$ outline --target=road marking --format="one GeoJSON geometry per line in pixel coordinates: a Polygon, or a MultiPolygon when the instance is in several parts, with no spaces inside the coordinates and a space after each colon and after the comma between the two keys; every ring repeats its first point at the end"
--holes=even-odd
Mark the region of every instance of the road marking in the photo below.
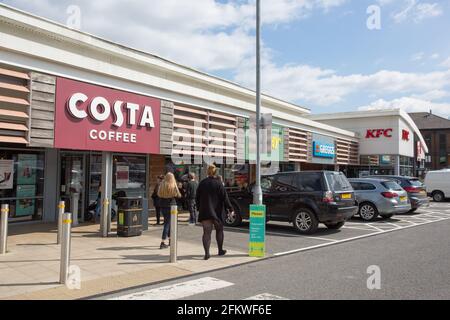
{"type": "MultiPolygon", "coordinates": [[[[428,222],[418,223],[413,225],[405,226],[400,229],[395,229],[383,230],[379,231],[364,235],[339,240],[335,242],[321,244],[302,248],[298,249],[291,250],[284,252],[275,253],[274,256],[281,256],[296,253],[310,250],[325,247],[332,245],[348,242],[361,239],[370,237],[387,233],[411,228],[428,224],[435,223],[434,221],[428,222]]],[[[442,220],[450,220],[450,217],[447,218],[442,220]]]]}
{"type": "Polygon", "coordinates": [[[289,300],[289,299],[282,297],[274,295],[267,293],[261,293],[263,294],[255,295],[255,296],[244,299],[245,300],[289,300]]]}
{"type": "Polygon", "coordinates": [[[108,300],[174,300],[183,298],[206,292],[224,288],[235,285],[233,283],[210,277],[205,277],[198,279],[189,281],[172,285],[134,293],[110,299],[108,300]]]}

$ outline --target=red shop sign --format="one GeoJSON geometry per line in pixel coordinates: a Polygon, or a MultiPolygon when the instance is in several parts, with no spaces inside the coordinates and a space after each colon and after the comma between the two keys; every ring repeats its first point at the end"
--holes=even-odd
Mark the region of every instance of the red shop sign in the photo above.
{"type": "Polygon", "coordinates": [[[68,149],[83,150],[156,154],[160,153],[160,100],[145,96],[62,78],[57,78],[56,89],[55,147],[68,149]]]}
{"type": "Polygon", "coordinates": [[[392,136],[393,129],[368,129],[366,135],[366,139],[377,138],[379,138],[383,136],[387,138],[391,138],[392,136]]]}

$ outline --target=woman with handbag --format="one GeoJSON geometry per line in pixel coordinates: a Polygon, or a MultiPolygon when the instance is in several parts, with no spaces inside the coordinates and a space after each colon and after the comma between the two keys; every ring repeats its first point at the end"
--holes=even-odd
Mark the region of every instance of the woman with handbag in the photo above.
{"type": "Polygon", "coordinates": [[[233,208],[230,202],[225,189],[223,185],[216,176],[217,168],[213,165],[208,166],[208,177],[199,184],[196,195],[196,204],[199,211],[198,221],[202,223],[203,227],[203,236],[202,240],[205,253],[204,259],[207,260],[210,258],[210,253],[211,235],[213,228],[216,230],[216,237],[218,248],[218,255],[221,256],[225,255],[227,251],[223,249],[224,236],[223,217],[223,213],[225,209],[233,215],[233,208]]]}

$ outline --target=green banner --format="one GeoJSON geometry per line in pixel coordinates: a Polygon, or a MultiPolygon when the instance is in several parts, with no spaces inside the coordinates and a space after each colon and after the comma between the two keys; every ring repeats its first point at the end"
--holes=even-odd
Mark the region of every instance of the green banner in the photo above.
{"type": "MultiPolygon", "coordinates": [[[[272,128],[271,146],[272,148],[270,154],[266,153],[261,153],[261,161],[270,162],[268,161],[279,162],[284,162],[284,131],[283,127],[277,125],[273,125],[272,128]]],[[[246,144],[245,148],[246,152],[246,160],[256,161],[256,153],[250,151],[250,139],[249,120],[246,120],[246,124],[245,128],[246,132],[246,144]]]]}
{"type": "Polygon", "coordinates": [[[265,257],[265,237],[266,215],[266,205],[250,205],[250,226],[249,249],[249,256],[254,257],[265,257]]]}

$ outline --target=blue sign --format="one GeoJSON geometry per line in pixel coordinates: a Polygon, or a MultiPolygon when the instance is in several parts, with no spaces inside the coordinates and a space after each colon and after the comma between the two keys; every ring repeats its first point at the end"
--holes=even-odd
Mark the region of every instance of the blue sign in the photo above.
{"type": "Polygon", "coordinates": [[[335,146],[334,144],[324,143],[316,141],[313,141],[313,156],[316,157],[334,159],[336,154],[335,150],[335,146]]]}

